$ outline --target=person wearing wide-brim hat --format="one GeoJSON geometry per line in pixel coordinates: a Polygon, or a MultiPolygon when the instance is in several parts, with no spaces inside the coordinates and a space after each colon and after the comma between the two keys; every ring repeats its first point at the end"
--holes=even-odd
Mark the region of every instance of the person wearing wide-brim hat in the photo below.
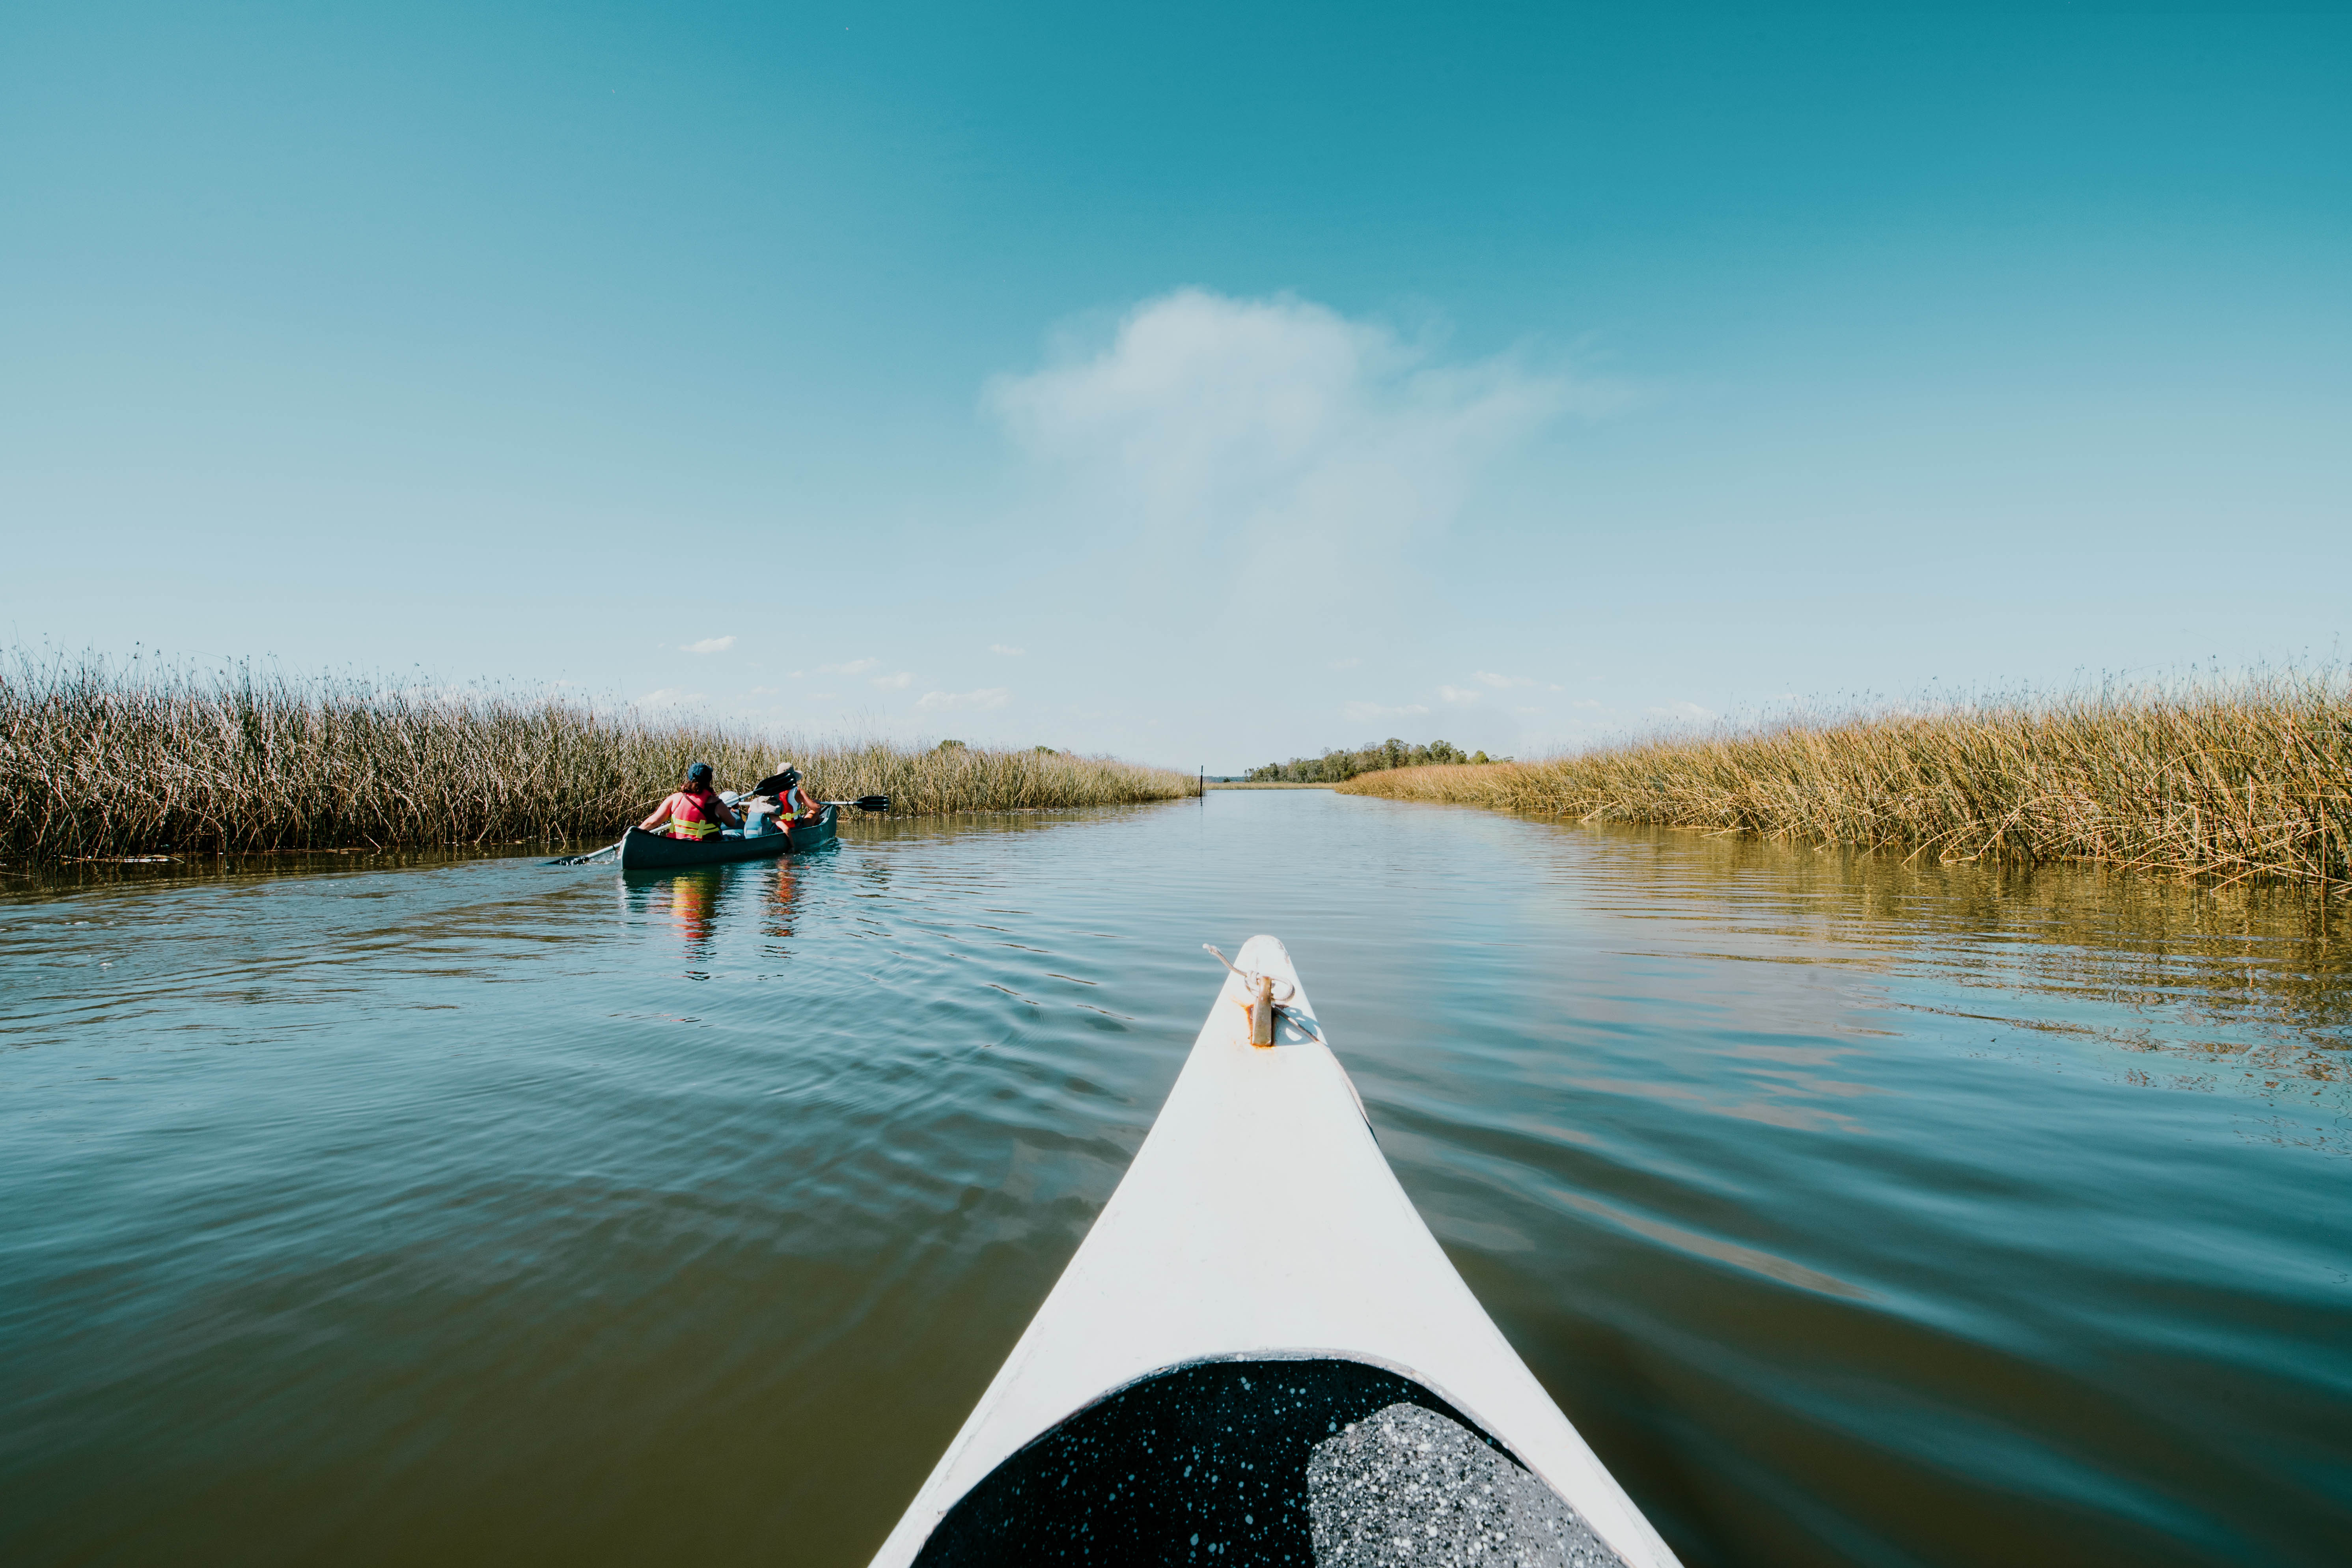
{"type": "Polygon", "coordinates": [[[803,775],[786,762],[778,771],[753,786],[752,795],[774,800],[779,817],[790,822],[812,822],[822,814],[822,805],[809,797],[801,787],[803,775]]]}

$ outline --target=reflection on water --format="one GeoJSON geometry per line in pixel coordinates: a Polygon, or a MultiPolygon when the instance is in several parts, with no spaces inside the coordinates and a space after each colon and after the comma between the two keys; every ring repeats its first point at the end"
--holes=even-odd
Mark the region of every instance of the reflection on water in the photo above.
{"type": "Polygon", "coordinates": [[[2352,1058],[2352,909],[2293,889],[2241,887],[2218,890],[2084,868],[1941,867],[1901,858],[1643,829],[1613,829],[1598,836],[1621,875],[1634,875],[1650,917],[1695,921],[1724,938],[1709,956],[1725,961],[1832,965],[1850,974],[1885,976],[1887,1005],[1991,1026],[1985,1043],[2026,1055],[2054,1047],[2043,1037],[2074,1037],[2121,1054],[2093,1058],[2121,1082],[2238,1095],[2320,1118],[2290,1135],[2352,1152],[2342,1141],[2352,1058]],[[1953,988],[1950,994],[1918,994],[1905,981],[1953,988]]]}
{"type": "Polygon", "coordinates": [[[747,875],[735,868],[718,866],[659,872],[630,872],[621,879],[625,913],[631,918],[664,912],[677,936],[681,973],[688,978],[709,981],[713,975],[711,964],[723,920],[722,907],[730,897],[737,900],[765,940],[767,952],[773,957],[787,956],[799,887],[793,861],[779,859],[747,875]]]}
{"type": "Polygon", "coordinates": [[[693,978],[707,979],[716,929],[714,916],[727,877],[722,868],[709,867],[667,873],[628,875],[624,881],[635,905],[666,911],[679,939],[686,973],[693,978]]]}
{"type": "Polygon", "coordinates": [[[1497,1321],[1690,1563],[2337,1563],[2352,1532],[2352,1015],[2343,907],[2075,871],[1948,868],[1680,833],[1585,828],[1303,792],[1234,793],[1135,810],[846,825],[839,846],[800,859],[646,876],[511,859],[348,857],[28,884],[0,900],[0,1552],[12,1563],[861,1562],[880,1540],[1066,1260],[1150,1125],[1220,977],[1198,943],[1283,935],[1405,1184],[1497,1321]]]}

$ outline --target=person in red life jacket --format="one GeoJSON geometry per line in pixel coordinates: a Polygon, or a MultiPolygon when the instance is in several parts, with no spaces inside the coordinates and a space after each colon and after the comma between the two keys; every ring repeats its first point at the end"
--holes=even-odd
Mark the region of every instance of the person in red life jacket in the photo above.
{"type": "Polygon", "coordinates": [[[741,827],[741,819],[712,789],[713,771],[708,763],[697,763],[688,770],[685,787],[668,796],[638,826],[645,832],[663,831],[674,838],[698,840],[717,836],[723,826],[741,827]]]}
{"type": "Polygon", "coordinates": [[[802,779],[798,771],[787,764],[780,772],[762,780],[752,788],[751,795],[773,801],[775,815],[786,824],[813,822],[822,815],[823,807],[801,788],[802,779]]]}

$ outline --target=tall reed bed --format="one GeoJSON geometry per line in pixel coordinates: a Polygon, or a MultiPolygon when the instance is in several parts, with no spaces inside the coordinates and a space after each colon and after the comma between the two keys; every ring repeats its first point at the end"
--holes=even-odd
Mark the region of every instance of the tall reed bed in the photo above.
{"type": "Polygon", "coordinates": [[[813,742],[663,718],[538,693],[416,691],[364,679],[253,673],[142,672],[96,660],[38,660],[21,653],[0,664],[0,802],[6,813],[0,856],[36,863],[165,851],[249,851],[609,838],[674,789],[691,761],[710,761],[723,787],[744,787],[790,759],[821,799],[887,793],[898,811],[922,813],[1136,803],[1196,794],[1192,774],[1049,751],[919,750],[876,741],[813,742]]]}
{"type": "Polygon", "coordinates": [[[2352,686],[2334,672],[2131,691],[2106,689],[2049,700],[1993,701],[1924,713],[1879,712],[1643,742],[1526,763],[1407,769],[1360,775],[1342,792],[1611,821],[1656,824],[1857,847],[1901,847],[1943,859],[2072,860],[2229,881],[2261,877],[2340,889],[2352,876],[2352,686]]]}

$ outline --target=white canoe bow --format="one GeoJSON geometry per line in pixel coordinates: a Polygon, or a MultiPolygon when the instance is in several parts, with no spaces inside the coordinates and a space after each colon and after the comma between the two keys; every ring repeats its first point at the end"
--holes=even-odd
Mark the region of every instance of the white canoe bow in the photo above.
{"type": "MultiPolygon", "coordinates": [[[[1360,1562],[1373,1541],[1349,1547],[1332,1480],[1359,1429],[1403,1442],[1391,1412],[1413,1405],[1454,1422],[1470,1467],[1488,1466],[1487,1495],[1538,1480],[1572,1513],[1550,1527],[1566,1550],[1495,1552],[1492,1561],[1621,1563],[1628,1568],[1678,1568],[1673,1553],[1496,1329],[1430,1233],[1381,1155],[1351,1082],[1328,1047],[1283,944],[1262,934],[1241,949],[1238,970],[1272,977],[1286,1008],[1272,1048],[1251,1046],[1246,988],[1230,973],[1150,1133],[1080,1248],[875,1560],[875,1568],[1043,1561],[1360,1562]]],[[[1384,1496],[1388,1529],[1444,1500],[1393,1476],[1349,1496],[1384,1496]]]]}

